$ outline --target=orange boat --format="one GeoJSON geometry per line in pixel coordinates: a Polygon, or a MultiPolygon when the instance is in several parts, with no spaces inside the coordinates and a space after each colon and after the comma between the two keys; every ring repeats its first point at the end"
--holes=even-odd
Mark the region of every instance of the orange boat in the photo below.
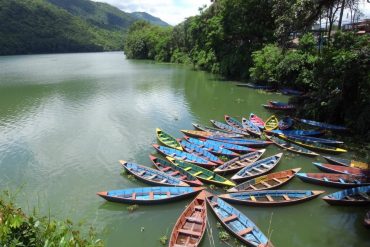
{"type": "Polygon", "coordinates": [[[169,243],[169,247],[178,247],[182,246],[185,247],[189,246],[195,247],[199,245],[202,239],[206,229],[207,223],[207,214],[206,195],[203,190],[187,207],[183,212],[177,221],[173,229],[169,243]]]}

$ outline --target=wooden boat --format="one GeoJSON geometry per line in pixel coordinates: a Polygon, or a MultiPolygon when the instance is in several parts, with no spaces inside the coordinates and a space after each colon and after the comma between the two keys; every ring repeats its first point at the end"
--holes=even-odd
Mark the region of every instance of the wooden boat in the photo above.
{"type": "Polygon", "coordinates": [[[318,168],[324,172],[333,173],[347,174],[359,176],[370,176],[370,170],[365,170],[357,168],[341,166],[339,165],[326,164],[322,163],[313,162],[314,165],[318,168]]]}
{"type": "Polygon", "coordinates": [[[242,120],[243,129],[247,130],[247,131],[253,135],[260,137],[262,134],[262,133],[259,127],[257,126],[247,119],[243,117],[242,120]]]}
{"type": "Polygon", "coordinates": [[[265,124],[263,120],[259,117],[253,113],[250,113],[249,120],[255,125],[261,129],[264,129],[265,128],[265,124]]]}
{"type": "Polygon", "coordinates": [[[286,130],[292,127],[294,123],[293,119],[289,117],[285,117],[279,121],[278,126],[280,130],[286,130]]]}
{"type": "Polygon", "coordinates": [[[260,85],[252,83],[238,83],[240,84],[235,84],[239,87],[248,87],[253,89],[257,89],[271,91],[275,89],[271,86],[265,85],[260,85]]]}
{"type": "Polygon", "coordinates": [[[249,136],[248,132],[241,130],[237,128],[231,126],[227,124],[213,120],[210,120],[213,125],[218,128],[223,130],[231,132],[231,133],[240,134],[244,136],[249,136]]]}
{"type": "Polygon", "coordinates": [[[253,163],[259,159],[263,154],[266,150],[265,149],[261,149],[254,152],[248,153],[237,157],[226,162],[222,165],[218,167],[214,170],[214,172],[226,174],[228,173],[237,171],[253,163]]]}
{"type": "Polygon", "coordinates": [[[213,212],[222,225],[237,238],[241,241],[249,246],[260,247],[273,247],[273,244],[269,240],[252,221],[245,215],[220,198],[214,195],[207,193],[207,201],[211,208],[213,212]]]}
{"type": "Polygon", "coordinates": [[[277,101],[270,101],[267,103],[277,106],[287,106],[291,104],[283,102],[277,101]]]}
{"type": "Polygon", "coordinates": [[[318,151],[332,153],[343,153],[347,152],[347,150],[340,148],[326,145],[321,143],[313,142],[307,142],[309,141],[295,139],[294,137],[288,137],[283,135],[279,135],[280,138],[285,140],[296,144],[303,147],[318,151]]]}
{"type": "Polygon", "coordinates": [[[318,127],[322,129],[334,130],[338,131],[342,131],[347,130],[347,128],[343,126],[336,125],[324,123],[311,120],[303,119],[301,119],[297,118],[296,120],[301,122],[302,123],[313,126],[318,127]]]}
{"type": "Polygon", "coordinates": [[[209,168],[213,168],[218,165],[214,163],[204,159],[198,156],[182,151],[175,149],[162,146],[153,143],[153,147],[159,152],[166,156],[168,156],[188,162],[203,166],[209,168]]]}
{"type": "Polygon", "coordinates": [[[151,184],[165,186],[189,186],[188,184],[163,172],[144,166],[133,163],[120,160],[120,164],[130,173],[138,179],[146,183],[151,184]]]}
{"type": "Polygon", "coordinates": [[[269,140],[271,141],[278,146],[289,151],[301,154],[312,156],[317,156],[318,154],[302,147],[297,145],[290,142],[285,141],[277,137],[271,135],[267,135],[266,133],[265,137],[269,140]]]}
{"type": "Polygon", "coordinates": [[[206,196],[205,191],[201,191],[197,196],[186,208],[180,216],[177,221],[173,228],[168,246],[170,247],[191,246],[195,247],[199,245],[203,237],[207,227],[207,211],[206,196]]]}
{"type": "Polygon", "coordinates": [[[207,142],[204,142],[198,139],[187,137],[185,136],[184,138],[189,142],[200,147],[208,151],[217,155],[231,156],[232,157],[239,156],[239,154],[215,144],[207,142]]]}
{"type": "Polygon", "coordinates": [[[267,109],[273,110],[286,111],[294,110],[295,108],[295,106],[293,105],[275,105],[273,104],[270,103],[266,104],[262,104],[263,107],[267,109]]]}
{"type": "Polygon", "coordinates": [[[239,129],[243,131],[245,131],[241,122],[237,120],[237,119],[227,115],[224,115],[225,122],[229,125],[235,128],[239,129]]]}
{"type": "Polygon", "coordinates": [[[231,186],[231,187],[235,186],[235,183],[209,170],[190,163],[189,163],[174,159],[170,157],[165,157],[175,165],[178,166],[184,170],[188,172],[199,179],[205,182],[223,186],[231,186]]]}
{"type": "Polygon", "coordinates": [[[247,180],[267,173],[273,169],[278,163],[282,157],[283,153],[279,153],[277,154],[269,157],[258,161],[250,165],[245,167],[238,172],[233,176],[230,178],[234,181],[238,181],[238,182],[247,180]]]}
{"type": "Polygon", "coordinates": [[[275,115],[270,116],[266,121],[265,124],[265,126],[264,126],[266,130],[272,130],[277,128],[278,126],[278,120],[275,115]]]}
{"type": "Polygon", "coordinates": [[[322,131],[312,130],[272,130],[270,131],[266,131],[274,135],[284,135],[288,136],[292,135],[309,136],[314,136],[321,135],[325,132],[322,131]]]}
{"type": "Polygon", "coordinates": [[[333,193],[322,198],[324,200],[329,204],[332,205],[356,205],[360,206],[370,205],[370,186],[362,186],[364,187],[360,187],[352,188],[333,193]]]}
{"type": "MultiPolygon", "coordinates": [[[[235,137],[231,137],[227,135],[223,134],[216,134],[212,132],[201,131],[195,130],[179,130],[185,135],[197,138],[206,138],[210,139],[217,138],[237,138],[235,137]]],[[[231,136],[233,136],[232,134],[231,136]]],[[[240,138],[239,136],[238,138],[240,138]]]]}
{"type": "Polygon", "coordinates": [[[320,143],[328,145],[334,145],[343,144],[343,142],[341,141],[334,140],[321,138],[313,137],[309,136],[295,135],[284,134],[289,138],[293,138],[291,139],[299,140],[307,142],[313,142],[320,143]]]}
{"type": "Polygon", "coordinates": [[[228,192],[232,192],[253,191],[258,191],[263,190],[274,189],[283,185],[290,181],[290,180],[294,178],[295,174],[300,171],[301,168],[296,168],[273,173],[272,173],[257,177],[240,184],[228,190],[228,192]]]}
{"type": "Polygon", "coordinates": [[[216,156],[204,149],[192,143],[188,142],[185,140],[181,140],[180,143],[185,151],[189,153],[194,154],[200,157],[213,163],[218,164],[220,165],[224,163],[222,160],[221,160],[216,156]]]}
{"type": "Polygon", "coordinates": [[[158,128],[156,128],[156,132],[158,140],[164,145],[175,149],[182,150],[183,150],[180,144],[175,138],[158,128]]]}
{"type": "Polygon", "coordinates": [[[357,168],[362,169],[370,169],[370,165],[366,163],[358,161],[345,159],[341,158],[334,157],[328,156],[323,156],[328,162],[333,164],[340,165],[344,166],[357,168]]]}
{"type": "Polygon", "coordinates": [[[219,195],[219,197],[231,203],[241,204],[253,206],[282,206],[300,203],[313,199],[317,197],[325,191],[298,190],[262,190],[264,191],[241,192],[219,195]]]}
{"type": "Polygon", "coordinates": [[[280,90],[284,95],[288,95],[299,96],[303,95],[304,92],[288,88],[281,88],[280,90]]]}
{"type": "Polygon", "coordinates": [[[239,145],[235,145],[235,144],[217,141],[213,140],[205,139],[201,138],[197,139],[189,137],[184,137],[186,140],[190,142],[200,146],[201,148],[203,144],[205,146],[206,144],[211,145],[217,146],[223,148],[236,152],[251,152],[256,151],[255,149],[239,145]]]}
{"type": "Polygon", "coordinates": [[[192,186],[203,186],[203,183],[194,176],[181,168],[175,165],[167,160],[163,159],[150,155],[149,156],[149,157],[152,162],[156,167],[156,168],[165,173],[171,176],[181,180],[186,183],[192,186]]]}
{"type": "Polygon", "coordinates": [[[179,200],[185,198],[192,196],[200,191],[204,190],[204,187],[162,187],[157,186],[157,187],[130,188],[129,189],[115,190],[99,192],[97,194],[108,201],[121,203],[146,205],[144,204],[157,204],[179,200]]]}
{"type": "Polygon", "coordinates": [[[229,131],[222,130],[218,128],[208,127],[210,126],[204,126],[194,123],[192,123],[193,127],[199,130],[209,132],[215,135],[221,135],[226,137],[235,138],[240,138],[244,136],[245,135],[233,133],[229,131]]]}
{"type": "Polygon", "coordinates": [[[305,182],[326,186],[337,187],[343,188],[354,187],[370,185],[370,178],[365,176],[357,176],[345,174],[322,173],[298,173],[295,175],[305,182]]]}
{"type": "Polygon", "coordinates": [[[364,219],[364,223],[365,227],[370,228],[370,211],[368,211],[365,216],[364,219]]]}

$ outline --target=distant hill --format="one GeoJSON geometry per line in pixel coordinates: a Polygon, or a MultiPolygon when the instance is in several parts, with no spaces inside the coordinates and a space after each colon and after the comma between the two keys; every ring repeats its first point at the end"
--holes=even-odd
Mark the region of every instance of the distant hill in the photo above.
{"type": "Polygon", "coordinates": [[[170,26],[170,25],[159,18],[153,16],[145,12],[133,12],[130,14],[138,19],[140,19],[145,20],[155,25],[162,26],[170,26]]]}
{"type": "MultiPolygon", "coordinates": [[[[124,12],[108,4],[83,0],[0,0],[0,55],[17,54],[46,53],[77,52],[102,51],[121,50],[123,47],[124,35],[129,26],[136,21],[143,18],[124,12]]],[[[160,19],[151,16],[142,15],[146,18],[145,20],[162,24],[160,19]]]]}

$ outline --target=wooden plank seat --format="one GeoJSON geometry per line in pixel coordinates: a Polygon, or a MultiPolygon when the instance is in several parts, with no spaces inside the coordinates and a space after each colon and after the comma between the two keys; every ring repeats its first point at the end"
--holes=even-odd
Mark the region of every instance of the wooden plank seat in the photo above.
{"type": "Polygon", "coordinates": [[[272,186],[271,185],[263,181],[259,182],[268,188],[272,186]]]}
{"type": "Polygon", "coordinates": [[[340,183],[345,183],[345,181],[341,178],[338,179],[340,183]]]}
{"type": "Polygon", "coordinates": [[[199,237],[202,235],[201,232],[191,231],[192,230],[179,229],[178,232],[183,234],[188,235],[199,237]]]}
{"type": "Polygon", "coordinates": [[[149,192],[149,199],[152,200],[154,199],[154,192],[150,191],[152,192],[149,192]]]}
{"type": "Polygon", "coordinates": [[[370,200],[369,196],[367,194],[363,192],[359,192],[359,195],[365,199],[368,200],[370,200]]]}
{"type": "Polygon", "coordinates": [[[251,169],[254,170],[258,172],[263,172],[263,171],[255,167],[251,169]]]}
{"type": "Polygon", "coordinates": [[[177,171],[175,171],[171,173],[170,176],[174,176],[179,174],[181,172],[177,171]]]}
{"type": "Polygon", "coordinates": [[[271,179],[275,181],[278,183],[282,183],[282,181],[276,178],[271,179]]]}
{"type": "Polygon", "coordinates": [[[207,177],[207,180],[210,180],[214,178],[214,175],[207,177]]]}
{"type": "Polygon", "coordinates": [[[288,201],[291,200],[289,196],[284,194],[283,197],[284,199],[288,201]]]}
{"type": "Polygon", "coordinates": [[[266,198],[269,200],[267,201],[273,202],[274,200],[270,195],[266,195],[266,198]]]}
{"type": "Polygon", "coordinates": [[[236,161],[235,164],[237,164],[241,166],[245,166],[243,165],[245,164],[239,161],[236,161]]]}
{"type": "Polygon", "coordinates": [[[247,227],[249,228],[246,228],[242,230],[237,233],[238,236],[242,236],[250,233],[254,230],[253,229],[252,227],[247,227]]]}
{"type": "Polygon", "coordinates": [[[172,169],[171,167],[166,167],[162,169],[162,172],[164,172],[168,171],[172,169]]]}
{"type": "Polygon", "coordinates": [[[160,183],[166,183],[168,180],[166,178],[162,180],[161,179],[160,183]]]}
{"type": "Polygon", "coordinates": [[[210,203],[212,207],[214,207],[218,206],[218,203],[216,202],[212,202],[210,203]]]}
{"type": "Polygon", "coordinates": [[[263,168],[268,169],[271,167],[268,165],[262,164],[264,165],[261,165],[263,168]]]}
{"type": "Polygon", "coordinates": [[[166,194],[167,197],[170,197],[171,196],[171,192],[169,191],[167,191],[166,194]]]}
{"type": "Polygon", "coordinates": [[[186,171],[188,171],[192,169],[192,167],[187,167],[183,169],[186,171]]]}
{"type": "Polygon", "coordinates": [[[147,179],[150,180],[152,180],[157,177],[157,174],[153,174],[153,175],[148,177],[147,179]]]}
{"type": "Polygon", "coordinates": [[[323,177],[323,180],[328,182],[330,180],[326,177],[323,177]]]}
{"type": "Polygon", "coordinates": [[[186,217],[186,220],[190,222],[195,223],[202,224],[203,222],[202,218],[198,217],[186,217]]]}
{"type": "Polygon", "coordinates": [[[248,185],[254,190],[258,190],[258,188],[257,188],[253,185],[248,185]]]}
{"type": "Polygon", "coordinates": [[[137,173],[139,176],[143,176],[146,172],[147,171],[143,170],[137,173]]]}
{"type": "Polygon", "coordinates": [[[354,197],[348,196],[343,197],[347,200],[351,200],[351,201],[356,199],[352,198],[354,197]]]}
{"type": "Polygon", "coordinates": [[[134,193],[136,192],[132,193],[132,197],[131,195],[132,199],[136,199],[136,193],[134,193]]]}
{"type": "Polygon", "coordinates": [[[249,175],[254,175],[254,174],[248,171],[244,172],[249,175]]]}
{"type": "Polygon", "coordinates": [[[232,215],[221,220],[225,223],[227,223],[232,221],[238,218],[238,216],[234,214],[232,214],[232,215]]]}
{"type": "Polygon", "coordinates": [[[254,196],[250,196],[250,199],[253,201],[257,201],[255,197],[254,196]]]}
{"type": "Polygon", "coordinates": [[[200,211],[201,211],[205,208],[202,206],[198,205],[193,207],[195,208],[193,209],[200,211]]]}
{"type": "Polygon", "coordinates": [[[193,175],[193,176],[197,176],[203,173],[202,171],[199,171],[194,174],[193,175]]]}
{"type": "Polygon", "coordinates": [[[184,175],[178,178],[181,180],[183,180],[187,178],[187,177],[188,176],[184,175]]]}

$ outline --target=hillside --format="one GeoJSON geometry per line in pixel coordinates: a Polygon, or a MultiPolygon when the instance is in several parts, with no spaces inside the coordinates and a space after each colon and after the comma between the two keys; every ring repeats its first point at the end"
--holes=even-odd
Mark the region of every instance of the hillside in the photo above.
{"type": "MultiPolygon", "coordinates": [[[[125,32],[131,24],[138,20],[138,17],[122,11],[114,7],[104,3],[94,2],[87,0],[10,0],[6,1],[0,1],[0,55],[22,54],[45,53],[79,52],[122,50],[125,32]]],[[[152,20],[158,21],[156,17],[151,17],[152,20]]]]}
{"type": "Polygon", "coordinates": [[[160,26],[169,26],[169,24],[163,21],[159,18],[153,16],[145,12],[132,12],[131,15],[136,18],[139,19],[147,21],[152,24],[160,26]]]}

